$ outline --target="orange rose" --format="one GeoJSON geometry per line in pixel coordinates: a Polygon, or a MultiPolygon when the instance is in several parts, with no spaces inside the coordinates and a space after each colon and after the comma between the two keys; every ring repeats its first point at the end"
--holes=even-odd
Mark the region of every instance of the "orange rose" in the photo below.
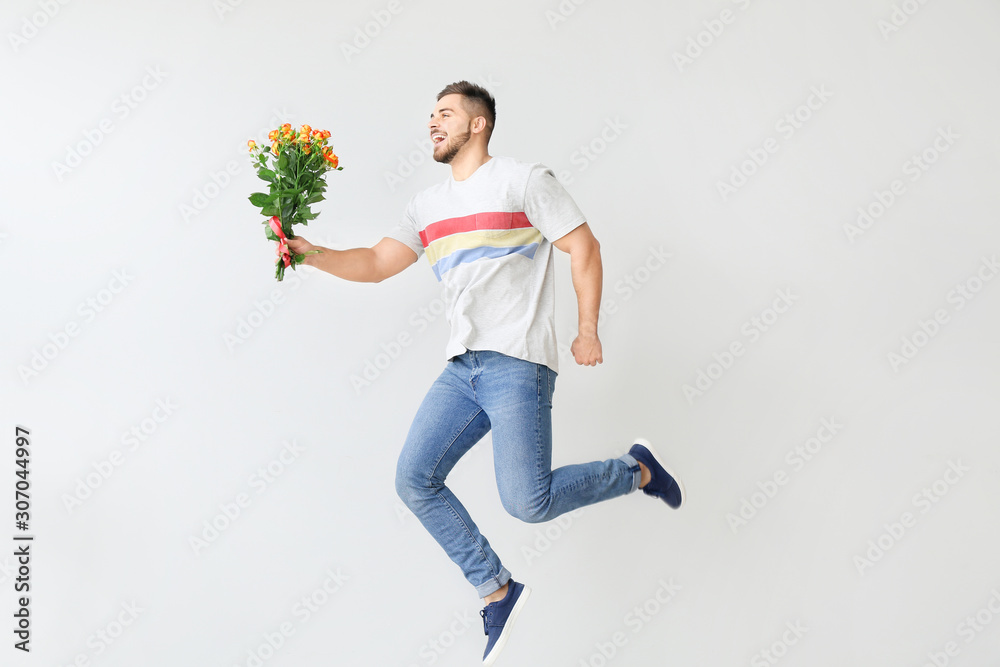
{"type": "Polygon", "coordinates": [[[255,148],[256,148],[256,142],[252,139],[248,141],[248,146],[251,151],[255,148]]]}
{"type": "Polygon", "coordinates": [[[328,161],[332,168],[336,168],[339,164],[339,157],[331,152],[324,154],[324,159],[328,161]]]}
{"type": "Polygon", "coordinates": [[[283,131],[287,132],[291,130],[291,126],[289,123],[285,123],[279,128],[283,131]]]}
{"type": "Polygon", "coordinates": [[[279,149],[279,143],[277,142],[273,142],[271,148],[271,152],[276,156],[278,155],[279,149]]]}

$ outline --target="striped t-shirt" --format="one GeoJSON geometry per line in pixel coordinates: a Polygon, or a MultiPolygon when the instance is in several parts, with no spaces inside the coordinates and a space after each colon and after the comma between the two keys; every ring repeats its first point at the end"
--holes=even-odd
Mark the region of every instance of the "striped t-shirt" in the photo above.
{"type": "Polygon", "coordinates": [[[523,163],[512,158],[496,156],[487,161],[463,182],[450,178],[413,196],[400,223],[386,235],[408,245],[419,256],[425,253],[436,278],[442,283],[450,334],[446,350],[447,361],[469,350],[491,350],[547,366],[558,374],[558,352],[554,320],[554,267],[551,244],[587,220],[550,169],[539,163],[523,163]]]}

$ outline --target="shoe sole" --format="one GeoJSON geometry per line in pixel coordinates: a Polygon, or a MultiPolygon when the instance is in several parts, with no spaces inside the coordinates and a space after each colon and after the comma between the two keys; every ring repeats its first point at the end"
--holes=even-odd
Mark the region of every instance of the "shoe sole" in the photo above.
{"type": "Polygon", "coordinates": [[[497,658],[503,649],[515,622],[530,594],[531,590],[527,585],[524,585],[520,596],[514,606],[495,645],[492,650],[483,661],[483,666],[489,666],[494,664],[497,658]]]}
{"type": "Polygon", "coordinates": [[[653,447],[649,440],[642,438],[636,438],[632,443],[642,445],[651,453],[660,465],[675,481],[681,493],[681,502],[678,507],[673,509],[678,509],[683,506],[687,500],[687,494],[683,482],[671,468],[664,464],[664,459],[653,447]]]}

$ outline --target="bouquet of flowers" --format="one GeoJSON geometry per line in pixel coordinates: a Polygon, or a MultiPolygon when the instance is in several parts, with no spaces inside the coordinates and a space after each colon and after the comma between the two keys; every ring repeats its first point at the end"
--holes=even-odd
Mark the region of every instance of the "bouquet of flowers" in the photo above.
{"type": "Polygon", "coordinates": [[[258,146],[254,140],[248,140],[251,157],[259,177],[268,183],[268,193],[257,192],[250,195],[249,200],[268,219],[264,221],[266,238],[277,242],[276,280],[283,280],[284,270],[291,265],[293,269],[304,260],[305,254],[291,254],[286,242],[295,236],[291,226],[297,223],[306,224],[319,215],[311,211],[310,206],[323,200],[326,188],[325,175],[328,170],[342,170],[337,156],[327,142],[331,134],[325,130],[314,130],[308,125],[303,125],[296,131],[287,123],[269,133],[270,147],[258,146]]]}

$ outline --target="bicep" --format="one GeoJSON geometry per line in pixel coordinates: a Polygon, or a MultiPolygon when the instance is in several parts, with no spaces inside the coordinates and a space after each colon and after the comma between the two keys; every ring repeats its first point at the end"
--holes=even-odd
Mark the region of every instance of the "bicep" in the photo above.
{"type": "Polygon", "coordinates": [[[417,254],[405,244],[393,238],[384,237],[372,248],[375,256],[376,275],[382,280],[396,275],[418,260],[417,254]]]}
{"type": "Polygon", "coordinates": [[[588,247],[599,248],[599,244],[587,222],[584,222],[565,235],[552,242],[553,246],[564,252],[572,254],[574,251],[588,247]]]}

